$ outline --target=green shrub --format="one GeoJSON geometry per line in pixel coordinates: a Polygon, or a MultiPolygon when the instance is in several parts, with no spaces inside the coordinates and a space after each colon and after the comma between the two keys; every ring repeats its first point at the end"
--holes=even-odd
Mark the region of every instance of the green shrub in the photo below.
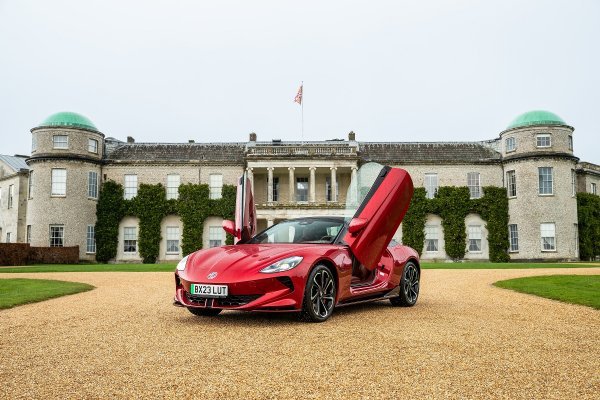
{"type": "Polygon", "coordinates": [[[589,193],[577,193],[578,220],[579,253],[581,260],[593,260],[600,255],[600,196],[589,193]]]}

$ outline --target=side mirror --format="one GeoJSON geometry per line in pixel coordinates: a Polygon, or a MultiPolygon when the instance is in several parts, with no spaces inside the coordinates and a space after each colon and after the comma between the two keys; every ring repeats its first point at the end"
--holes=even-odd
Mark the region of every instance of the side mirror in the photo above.
{"type": "Polygon", "coordinates": [[[224,220],[222,223],[222,227],[225,231],[226,232],[234,236],[235,237],[237,237],[236,233],[237,234],[235,226],[235,222],[230,220],[224,220]]]}
{"type": "Polygon", "coordinates": [[[353,218],[355,219],[352,219],[348,227],[348,229],[349,233],[354,234],[362,230],[366,225],[368,221],[367,219],[357,218],[353,218]]]}

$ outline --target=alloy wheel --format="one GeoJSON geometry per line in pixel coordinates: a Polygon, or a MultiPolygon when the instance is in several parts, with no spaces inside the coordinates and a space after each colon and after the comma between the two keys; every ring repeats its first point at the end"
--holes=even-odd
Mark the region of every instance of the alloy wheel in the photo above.
{"type": "Polygon", "coordinates": [[[412,304],[416,302],[418,296],[419,290],[419,273],[416,267],[411,263],[406,266],[404,283],[403,288],[404,294],[407,301],[412,304]]]}
{"type": "Polygon", "coordinates": [[[322,318],[327,317],[332,311],[334,305],[335,295],[335,285],[332,274],[325,268],[316,273],[314,276],[310,291],[310,300],[315,314],[322,318]]]}

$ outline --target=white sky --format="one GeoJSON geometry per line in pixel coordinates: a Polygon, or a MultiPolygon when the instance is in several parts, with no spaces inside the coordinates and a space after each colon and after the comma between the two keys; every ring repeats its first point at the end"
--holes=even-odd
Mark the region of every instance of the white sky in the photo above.
{"type": "Polygon", "coordinates": [[[90,118],[103,133],[123,140],[130,134],[139,142],[246,141],[251,130],[257,132],[259,140],[300,140],[300,107],[292,102],[301,79],[305,82],[305,140],[345,138],[352,129],[362,141],[410,141],[481,140],[495,138],[517,114],[534,109],[550,109],[575,128],[575,153],[583,160],[600,164],[600,148],[597,137],[600,130],[600,1],[354,1],[56,1],[0,0],[0,154],[30,154],[30,129],[55,111],[76,111],[90,118]]]}

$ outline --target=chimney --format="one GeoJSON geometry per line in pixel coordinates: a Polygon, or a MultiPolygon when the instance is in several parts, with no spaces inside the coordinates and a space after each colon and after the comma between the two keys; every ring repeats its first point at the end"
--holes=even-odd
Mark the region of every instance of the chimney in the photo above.
{"type": "Polygon", "coordinates": [[[256,142],[257,140],[257,134],[253,132],[252,131],[249,135],[249,140],[253,142],[256,142]]]}
{"type": "Polygon", "coordinates": [[[348,135],[348,139],[349,141],[353,141],[357,140],[355,138],[355,133],[352,131],[350,131],[348,135]]]}
{"type": "Polygon", "coordinates": [[[127,143],[130,144],[135,143],[135,139],[131,136],[128,136],[127,139],[127,143]]]}
{"type": "Polygon", "coordinates": [[[191,139],[187,141],[189,142],[187,143],[193,144],[191,143],[195,143],[195,140],[191,139]]]}

